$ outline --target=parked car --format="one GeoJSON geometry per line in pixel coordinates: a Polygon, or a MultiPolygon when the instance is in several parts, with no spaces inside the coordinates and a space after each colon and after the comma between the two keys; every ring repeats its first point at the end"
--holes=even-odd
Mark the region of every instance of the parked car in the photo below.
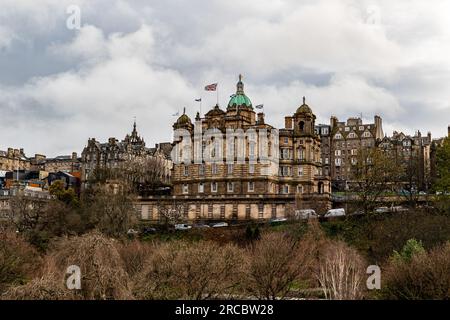
{"type": "Polygon", "coordinates": [[[175,226],[175,230],[188,230],[192,228],[193,227],[187,224],[176,224],[175,226]]]}
{"type": "Polygon", "coordinates": [[[286,222],[287,220],[287,218],[283,218],[282,217],[278,218],[274,218],[270,219],[270,222],[276,223],[279,222],[286,222]]]}
{"type": "Polygon", "coordinates": [[[139,231],[138,231],[134,229],[129,229],[127,232],[128,235],[135,235],[139,234],[139,231]]]}
{"type": "Polygon", "coordinates": [[[328,210],[324,217],[327,218],[334,217],[338,217],[345,216],[345,209],[341,208],[337,208],[339,209],[332,209],[328,210]]]}
{"type": "Polygon", "coordinates": [[[314,209],[303,209],[301,210],[296,210],[295,213],[295,219],[305,219],[318,218],[318,216],[314,209]]]}
{"type": "Polygon", "coordinates": [[[374,209],[375,213],[386,213],[392,211],[387,207],[378,207],[374,209]]]}
{"type": "Polygon", "coordinates": [[[151,227],[145,227],[142,229],[142,233],[140,234],[144,235],[153,234],[157,233],[157,230],[155,228],[151,227]]]}
{"type": "Polygon", "coordinates": [[[405,212],[409,211],[409,209],[405,207],[401,206],[393,206],[391,209],[392,212],[405,212]]]}
{"type": "Polygon", "coordinates": [[[227,227],[229,226],[228,223],[224,222],[220,222],[218,223],[212,224],[212,227],[215,228],[227,227]]]}

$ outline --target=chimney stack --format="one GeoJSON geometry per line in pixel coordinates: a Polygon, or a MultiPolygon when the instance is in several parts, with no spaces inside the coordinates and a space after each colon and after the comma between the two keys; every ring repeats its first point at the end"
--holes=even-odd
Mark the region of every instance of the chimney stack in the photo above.
{"type": "Polygon", "coordinates": [[[285,117],[285,128],[288,129],[292,129],[292,117],[285,117]]]}
{"type": "Polygon", "coordinates": [[[261,112],[257,114],[258,120],[258,124],[264,124],[264,113],[261,112]]]}

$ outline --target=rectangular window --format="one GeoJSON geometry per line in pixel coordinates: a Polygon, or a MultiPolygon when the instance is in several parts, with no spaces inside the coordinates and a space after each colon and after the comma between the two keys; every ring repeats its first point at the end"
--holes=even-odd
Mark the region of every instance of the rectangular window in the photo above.
{"type": "Polygon", "coordinates": [[[213,163],[212,166],[212,174],[215,175],[219,172],[218,171],[217,164],[213,163]]]}
{"type": "Polygon", "coordinates": [[[204,191],[204,184],[203,183],[199,183],[198,190],[199,193],[203,193],[204,191]]]}
{"type": "Polygon", "coordinates": [[[233,192],[234,190],[234,183],[232,182],[228,182],[227,185],[227,192],[233,192]]]}
{"type": "Polygon", "coordinates": [[[215,192],[213,193],[217,192],[218,186],[217,187],[217,182],[212,182],[211,185],[211,192],[215,192]]]}
{"type": "Polygon", "coordinates": [[[272,218],[276,218],[277,213],[276,206],[275,204],[272,204],[271,216],[272,218]]]}
{"type": "Polygon", "coordinates": [[[298,170],[298,174],[299,176],[303,176],[304,172],[303,171],[303,167],[299,167],[298,170]]]}
{"type": "Polygon", "coordinates": [[[227,167],[227,173],[230,175],[234,174],[233,173],[233,164],[228,164],[227,167]]]}
{"type": "Polygon", "coordinates": [[[248,192],[254,192],[254,182],[248,182],[248,192]]]}
{"type": "Polygon", "coordinates": [[[255,170],[255,165],[253,164],[249,164],[249,174],[254,174],[255,170]]]}
{"type": "Polygon", "coordinates": [[[220,217],[221,219],[225,219],[225,205],[221,205],[220,210],[220,217]]]}
{"type": "Polygon", "coordinates": [[[282,175],[285,176],[290,176],[290,167],[286,166],[283,166],[282,169],[282,175]]]}
{"type": "Polygon", "coordinates": [[[184,176],[188,176],[189,174],[189,167],[186,165],[184,165],[184,170],[183,168],[184,172],[184,176]]]}
{"type": "Polygon", "coordinates": [[[184,184],[183,187],[183,194],[188,194],[189,191],[188,184],[184,184]]]}
{"type": "Polygon", "coordinates": [[[199,175],[201,176],[205,175],[205,166],[204,164],[200,164],[199,167],[199,175]]]}
{"type": "Polygon", "coordinates": [[[208,218],[211,218],[209,219],[213,218],[213,206],[214,205],[210,204],[208,206],[208,218]]]}
{"type": "Polygon", "coordinates": [[[264,212],[264,205],[265,204],[262,203],[258,204],[258,214],[260,219],[263,218],[264,212]]]}
{"type": "Polygon", "coordinates": [[[250,143],[249,148],[249,156],[250,158],[254,158],[255,156],[255,143],[251,142],[253,143],[250,143]]]}
{"type": "Polygon", "coordinates": [[[288,137],[284,137],[284,144],[288,144],[289,142],[289,141],[288,137]]]}
{"type": "Polygon", "coordinates": [[[329,159],[327,156],[325,159],[325,164],[329,164],[329,159]]]}

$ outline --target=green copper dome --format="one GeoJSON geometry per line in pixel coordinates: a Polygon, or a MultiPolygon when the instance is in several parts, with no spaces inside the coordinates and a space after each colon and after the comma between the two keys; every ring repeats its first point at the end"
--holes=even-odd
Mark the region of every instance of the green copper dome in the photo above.
{"type": "Polygon", "coordinates": [[[228,107],[231,107],[235,105],[238,106],[244,106],[251,107],[252,105],[252,104],[249,98],[244,94],[235,94],[237,95],[233,95],[229,102],[228,107]]]}
{"type": "Polygon", "coordinates": [[[235,107],[247,107],[251,109],[253,109],[251,100],[245,95],[244,90],[244,85],[242,81],[242,75],[239,75],[239,82],[237,83],[237,87],[236,94],[232,96],[228,104],[228,108],[235,107]]]}

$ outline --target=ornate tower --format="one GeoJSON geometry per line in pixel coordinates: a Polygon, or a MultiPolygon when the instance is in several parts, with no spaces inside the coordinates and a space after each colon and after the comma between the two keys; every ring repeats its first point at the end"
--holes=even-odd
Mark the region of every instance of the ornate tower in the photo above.
{"type": "Polygon", "coordinates": [[[294,121],[294,135],[299,136],[311,136],[311,137],[315,136],[315,121],[316,117],[313,113],[311,109],[306,103],[305,97],[303,97],[303,103],[297,110],[293,117],[294,121]]]}

